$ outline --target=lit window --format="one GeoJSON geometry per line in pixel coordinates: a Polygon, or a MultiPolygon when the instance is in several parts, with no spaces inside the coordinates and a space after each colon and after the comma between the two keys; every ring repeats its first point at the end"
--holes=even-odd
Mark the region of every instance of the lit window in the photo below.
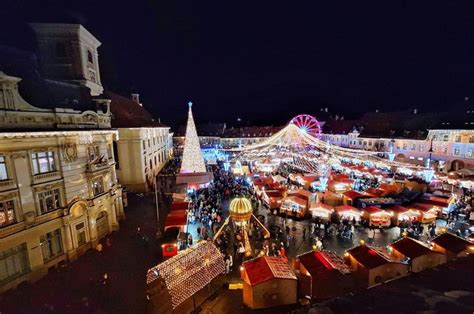
{"type": "Polygon", "coordinates": [[[444,134],[443,137],[443,141],[445,141],[445,142],[449,140],[449,135],[448,134],[444,134]]]}
{"type": "Polygon", "coordinates": [[[466,154],[466,157],[472,158],[473,156],[473,150],[471,149],[470,148],[466,154]]]}
{"type": "Polygon", "coordinates": [[[421,144],[419,146],[419,152],[424,152],[424,146],[425,145],[421,144]]]}
{"type": "Polygon", "coordinates": [[[52,151],[48,151],[46,152],[42,152],[32,153],[31,155],[33,167],[33,172],[35,175],[38,174],[51,172],[56,171],[55,158],[55,153],[52,151]]]}
{"type": "Polygon", "coordinates": [[[456,135],[455,140],[455,142],[461,142],[461,136],[460,135],[456,135]]]}
{"type": "Polygon", "coordinates": [[[411,149],[412,151],[416,150],[416,145],[415,144],[411,144],[411,149]]]}
{"type": "Polygon", "coordinates": [[[8,175],[6,163],[6,159],[5,156],[0,156],[0,181],[6,180],[8,179],[8,175]]]}
{"type": "Polygon", "coordinates": [[[12,224],[16,223],[16,216],[15,212],[14,201],[12,200],[8,200],[10,201],[6,201],[0,202],[0,227],[3,227],[12,224]]]}
{"type": "Polygon", "coordinates": [[[101,194],[104,193],[104,188],[103,181],[102,177],[98,177],[92,180],[93,195],[96,196],[101,194]]]}
{"type": "Polygon", "coordinates": [[[469,139],[469,143],[474,143],[474,136],[470,136],[469,139]]]}
{"type": "Polygon", "coordinates": [[[59,209],[61,206],[61,195],[60,190],[61,189],[58,188],[54,189],[43,192],[38,193],[38,197],[40,213],[43,214],[59,209]]]}
{"type": "Polygon", "coordinates": [[[460,149],[458,148],[454,148],[453,153],[453,155],[458,156],[460,153],[460,149]]]}
{"type": "Polygon", "coordinates": [[[403,150],[407,150],[407,145],[405,142],[403,145],[403,150]]]}

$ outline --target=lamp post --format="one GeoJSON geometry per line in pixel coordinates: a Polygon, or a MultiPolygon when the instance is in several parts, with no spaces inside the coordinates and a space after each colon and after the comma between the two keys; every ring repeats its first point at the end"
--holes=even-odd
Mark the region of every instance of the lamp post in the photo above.
{"type": "Polygon", "coordinates": [[[158,200],[157,181],[157,176],[155,175],[154,185],[155,195],[155,203],[157,219],[157,227],[156,238],[159,239],[163,236],[162,235],[160,225],[160,218],[158,200]]]}

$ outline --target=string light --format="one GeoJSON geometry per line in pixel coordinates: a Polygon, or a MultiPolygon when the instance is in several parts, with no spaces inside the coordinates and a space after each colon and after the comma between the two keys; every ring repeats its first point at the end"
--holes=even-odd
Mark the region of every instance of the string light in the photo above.
{"type": "Polygon", "coordinates": [[[183,158],[180,173],[205,173],[206,169],[200,146],[199,140],[196,129],[193,117],[192,110],[192,104],[193,103],[189,102],[188,119],[187,123],[185,140],[183,154],[183,158]]]}

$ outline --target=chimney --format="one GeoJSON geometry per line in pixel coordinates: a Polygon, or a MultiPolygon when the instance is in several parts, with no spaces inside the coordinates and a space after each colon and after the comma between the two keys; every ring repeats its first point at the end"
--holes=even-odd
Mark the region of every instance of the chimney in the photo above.
{"type": "Polygon", "coordinates": [[[139,98],[139,94],[132,93],[131,96],[132,101],[136,103],[136,104],[140,104],[139,98]]]}

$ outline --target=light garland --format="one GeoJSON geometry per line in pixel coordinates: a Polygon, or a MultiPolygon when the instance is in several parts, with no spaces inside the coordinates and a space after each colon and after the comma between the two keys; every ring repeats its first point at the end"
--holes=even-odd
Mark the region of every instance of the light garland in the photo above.
{"type": "Polygon", "coordinates": [[[193,117],[192,110],[192,104],[193,103],[189,102],[188,119],[187,123],[185,141],[183,153],[183,158],[180,173],[202,173],[206,172],[206,169],[200,146],[199,140],[196,129],[193,117]]]}
{"type": "Polygon", "coordinates": [[[173,309],[177,307],[187,299],[203,288],[219,275],[225,272],[225,264],[223,256],[211,241],[203,241],[198,243],[194,246],[183,251],[166,261],[148,270],[147,275],[147,285],[161,277],[164,281],[171,297],[173,309]]]}

